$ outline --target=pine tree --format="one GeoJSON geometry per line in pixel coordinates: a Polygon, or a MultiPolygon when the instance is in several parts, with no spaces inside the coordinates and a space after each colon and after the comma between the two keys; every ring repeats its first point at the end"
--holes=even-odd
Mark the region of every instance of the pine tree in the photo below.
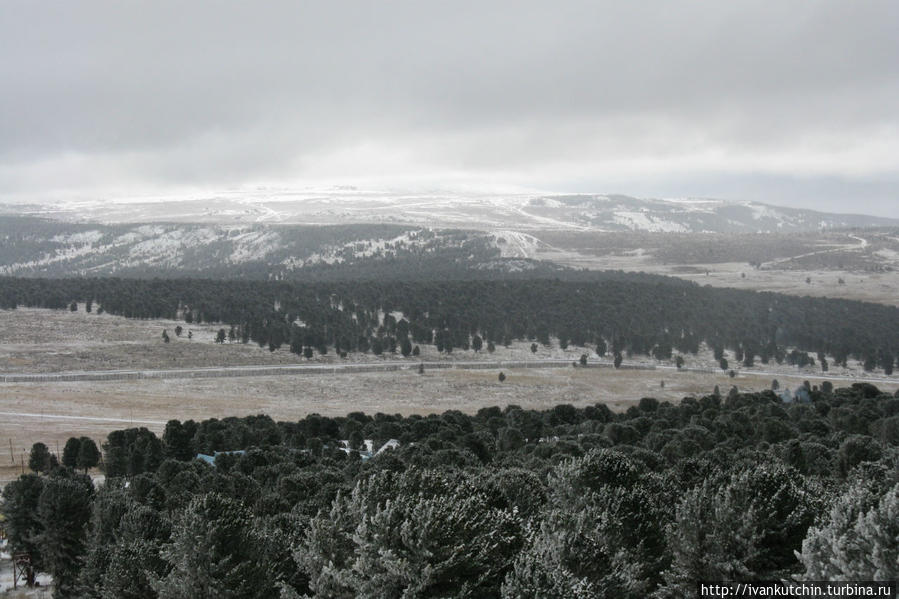
{"type": "MultiPolygon", "coordinates": [[[[43,570],[44,566],[39,539],[43,529],[43,524],[38,514],[38,506],[46,479],[34,474],[26,474],[7,484],[3,490],[2,513],[4,517],[4,527],[9,546],[9,550],[13,553],[24,553],[29,554],[33,570],[43,570]]],[[[33,583],[33,571],[31,577],[33,583]]]]}
{"type": "Polygon", "coordinates": [[[53,464],[53,457],[46,445],[40,442],[37,442],[32,445],[29,456],[28,468],[37,473],[45,473],[49,471],[53,464]]]}
{"type": "Polygon", "coordinates": [[[853,485],[845,492],[837,496],[826,520],[820,525],[809,530],[803,543],[799,558],[805,568],[804,580],[895,580],[899,571],[899,485],[894,486],[879,497],[868,482],[862,481],[853,485]]]}
{"type": "Polygon", "coordinates": [[[90,469],[98,465],[100,457],[100,453],[95,442],[91,439],[87,437],[81,437],[79,440],[79,450],[77,455],[76,464],[77,468],[83,469],[85,473],[90,469]]]}
{"type": "Polygon", "coordinates": [[[164,578],[153,581],[152,585],[160,599],[196,599],[202,597],[238,597],[250,599],[277,596],[274,579],[267,564],[259,562],[259,540],[254,534],[250,513],[241,503],[216,493],[209,493],[192,500],[173,527],[170,542],[163,547],[161,555],[172,569],[164,578]]]}
{"type": "Polygon", "coordinates": [[[67,441],[64,447],[62,457],[62,464],[67,467],[73,469],[78,468],[78,455],[80,451],[81,443],[80,438],[70,437],[67,441]]]}
{"type": "Polygon", "coordinates": [[[38,542],[46,569],[54,577],[54,597],[66,598],[78,596],[77,581],[80,556],[84,555],[86,525],[90,518],[93,493],[93,485],[90,479],[83,475],[69,476],[56,476],[48,478],[40,495],[37,512],[43,528],[38,538],[38,542]]]}

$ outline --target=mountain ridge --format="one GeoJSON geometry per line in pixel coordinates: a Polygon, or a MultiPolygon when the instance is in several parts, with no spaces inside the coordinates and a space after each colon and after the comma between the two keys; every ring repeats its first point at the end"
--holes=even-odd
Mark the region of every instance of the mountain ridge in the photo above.
{"type": "Polygon", "coordinates": [[[806,232],[846,228],[882,226],[899,227],[899,219],[858,214],[839,214],[806,209],[784,207],[753,201],[732,201],[696,198],[648,199],[616,194],[489,194],[438,192],[430,193],[401,193],[335,188],[309,191],[276,190],[232,191],[188,198],[171,197],[76,201],[39,204],[0,205],[0,214],[39,216],[69,222],[135,223],[274,224],[332,225],[339,224],[391,224],[419,227],[476,229],[629,231],[696,233],[731,233],[806,232]]]}

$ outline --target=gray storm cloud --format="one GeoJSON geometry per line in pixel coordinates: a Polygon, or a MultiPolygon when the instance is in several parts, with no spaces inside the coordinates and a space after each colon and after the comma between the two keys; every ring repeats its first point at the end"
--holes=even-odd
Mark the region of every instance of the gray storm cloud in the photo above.
{"type": "Polygon", "coordinates": [[[0,8],[0,198],[65,191],[173,189],[183,186],[222,186],[262,181],[373,180],[389,185],[404,182],[509,184],[567,191],[615,191],[653,195],[701,195],[890,214],[899,182],[899,8],[896,2],[420,2],[102,2],[46,3],[10,1],[0,8]]]}

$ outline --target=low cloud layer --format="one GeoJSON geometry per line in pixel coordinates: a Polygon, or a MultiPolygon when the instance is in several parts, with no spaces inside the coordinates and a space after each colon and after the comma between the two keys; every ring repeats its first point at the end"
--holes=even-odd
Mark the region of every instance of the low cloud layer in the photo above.
{"type": "Polygon", "coordinates": [[[0,15],[0,199],[60,194],[139,193],[265,183],[364,182],[386,186],[508,185],[547,190],[617,192],[656,196],[697,195],[892,215],[899,176],[899,3],[883,2],[668,2],[646,3],[596,2],[332,2],[308,3],[153,2],[5,3],[0,15]]]}

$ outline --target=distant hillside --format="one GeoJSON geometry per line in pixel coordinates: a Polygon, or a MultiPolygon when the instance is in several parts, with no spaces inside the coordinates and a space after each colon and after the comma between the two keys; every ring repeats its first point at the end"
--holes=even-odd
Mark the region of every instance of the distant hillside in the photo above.
{"type": "Polygon", "coordinates": [[[522,211],[535,218],[550,219],[591,230],[614,231],[741,233],[772,232],[800,232],[827,229],[899,225],[899,220],[861,215],[832,214],[814,211],[778,207],[755,202],[734,203],[717,200],[650,200],[618,195],[571,195],[533,198],[525,204],[522,211]]]}
{"type": "Polygon", "coordinates": [[[391,224],[417,228],[544,231],[549,230],[585,231],[702,232],[716,233],[817,232],[823,229],[866,227],[899,227],[899,220],[870,216],[835,214],[779,207],[755,202],[732,202],[709,199],[662,200],[637,198],[621,195],[558,195],[454,193],[448,192],[408,193],[334,188],[323,190],[238,190],[203,196],[160,198],[128,198],[48,203],[31,205],[0,205],[0,214],[46,217],[69,222],[140,223],[200,223],[214,225],[294,224],[299,225],[391,224]]]}
{"type": "Polygon", "coordinates": [[[176,224],[172,223],[128,224],[67,223],[43,218],[0,216],[0,276],[107,276],[146,277],[196,276],[261,279],[322,279],[398,277],[415,278],[463,277],[468,278],[491,278],[499,275],[521,273],[536,274],[558,272],[562,267],[530,259],[520,247],[525,236],[509,232],[506,238],[477,232],[404,227],[393,225],[341,225],[333,226],[176,224]]]}

